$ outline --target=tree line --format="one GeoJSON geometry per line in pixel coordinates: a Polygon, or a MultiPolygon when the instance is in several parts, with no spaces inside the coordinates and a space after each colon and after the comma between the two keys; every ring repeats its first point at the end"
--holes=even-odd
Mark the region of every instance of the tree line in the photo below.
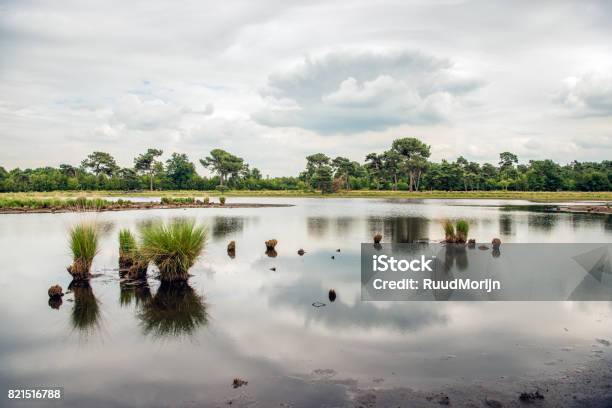
{"type": "Polygon", "coordinates": [[[0,192],[72,190],[216,190],[316,190],[327,193],[343,190],[399,190],[412,191],[435,190],[453,191],[492,190],[541,191],[610,191],[612,184],[612,161],[590,162],[572,162],[563,166],[551,160],[533,160],[520,165],[517,156],[510,152],[501,152],[497,164],[471,162],[463,157],[450,161],[430,162],[431,147],[415,138],[402,138],[394,141],[388,151],[367,154],[363,164],[341,156],[332,158],[323,153],[316,153],[306,157],[306,168],[296,177],[263,177],[259,169],[251,167],[241,158],[221,149],[213,149],[208,156],[199,160],[199,165],[211,171],[214,176],[206,177],[198,175],[195,165],[186,154],[174,153],[164,162],[160,159],[164,152],[159,149],[150,149],[134,158],[133,167],[120,167],[110,153],[97,151],[91,153],[77,166],[62,164],[58,167],[7,170],[0,166],[0,192]]]}

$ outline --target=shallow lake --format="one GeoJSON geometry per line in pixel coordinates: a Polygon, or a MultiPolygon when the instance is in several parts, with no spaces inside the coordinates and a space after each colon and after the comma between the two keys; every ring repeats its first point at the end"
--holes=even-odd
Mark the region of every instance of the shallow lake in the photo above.
{"type": "Polygon", "coordinates": [[[343,382],[365,388],[406,386],[421,389],[506,377],[538,378],[612,355],[612,348],[595,339],[612,339],[612,307],[610,302],[360,302],[360,242],[370,242],[375,232],[382,232],[384,242],[409,242],[423,238],[442,239],[442,219],[466,218],[471,225],[470,236],[484,243],[497,236],[505,243],[612,242],[612,216],[550,213],[529,209],[527,202],[488,200],[420,200],[276,198],[228,198],[228,202],[289,203],[294,207],[272,208],[144,210],[122,212],[0,215],[0,327],[0,383],[3,387],[64,386],[65,406],[218,406],[234,400],[234,405],[275,406],[333,406],[347,398],[343,382]],[[190,286],[178,291],[163,290],[151,272],[148,286],[130,286],[119,280],[117,235],[120,228],[136,229],[144,223],[186,217],[208,226],[209,235],[205,252],[191,271],[190,286]],[[93,271],[102,275],[92,280],[90,288],[76,288],[65,296],[60,308],[49,307],[47,287],[58,282],[66,291],[71,279],[65,268],[71,261],[67,245],[67,232],[71,224],[94,219],[103,229],[100,251],[94,262],[93,271]],[[273,238],[279,241],[276,258],[266,255],[264,241],[273,238]],[[230,258],[225,249],[229,240],[236,240],[236,257],[230,258]],[[231,385],[236,376],[249,382],[236,390],[231,385]],[[339,296],[332,304],[327,298],[328,289],[334,288],[339,296]],[[334,378],[336,382],[320,383],[321,379],[334,378]],[[301,247],[307,252],[303,257],[296,253],[301,247]],[[313,302],[326,303],[321,307],[313,307],[313,302]]]}

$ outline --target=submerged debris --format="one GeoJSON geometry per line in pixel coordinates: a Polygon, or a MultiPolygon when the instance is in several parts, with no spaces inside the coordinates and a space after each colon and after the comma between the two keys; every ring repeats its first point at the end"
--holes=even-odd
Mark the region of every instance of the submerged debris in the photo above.
{"type": "Polygon", "coordinates": [[[64,295],[62,287],[59,285],[52,285],[48,290],[48,294],[49,298],[55,299],[60,298],[64,295]]]}
{"type": "Polygon", "coordinates": [[[314,302],[313,301],[312,306],[317,308],[321,307],[326,306],[326,304],[321,302],[314,302]]]}
{"type": "Polygon", "coordinates": [[[333,254],[331,257],[332,260],[336,258],[335,257],[333,254]]]}
{"type": "Polygon", "coordinates": [[[276,267],[271,267],[270,270],[272,271],[276,271],[276,267]]]}
{"type": "Polygon", "coordinates": [[[276,239],[271,239],[266,241],[265,242],[265,243],[267,250],[274,250],[278,242],[276,239]]]}
{"type": "Polygon", "coordinates": [[[501,240],[498,238],[494,238],[491,243],[493,247],[493,249],[499,249],[499,248],[501,245],[501,240]]]}
{"type": "Polygon", "coordinates": [[[611,344],[611,342],[605,339],[601,339],[597,338],[596,341],[600,344],[604,345],[605,346],[610,346],[611,344]]]}
{"type": "Polygon", "coordinates": [[[341,249],[337,248],[339,249],[336,249],[336,252],[341,252],[341,249]]]}
{"type": "Polygon", "coordinates": [[[247,385],[248,383],[249,382],[240,378],[234,378],[232,384],[232,386],[234,389],[247,385]]]}
{"type": "Polygon", "coordinates": [[[487,407],[494,408],[502,408],[503,406],[503,404],[499,401],[491,399],[485,398],[485,404],[487,407]]]}
{"type": "Polygon", "coordinates": [[[539,390],[534,391],[536,392],[529,392],[531,393],[526,392],[522,392],[519,397],[520,402],[533,402],[537,400],[543,400],[544,396],[539,392],[539,390]]]}
{"type": "Polygon", "coordinates": [[[489,248],[489,247],[485,245],[482,245],[478,246],[478,249],[481,250],[488,250],[489,248]]]}
{"type": "Polygon", "coordinates": [[[334,289],[330,289],[328,295],[328,299],[329,297],[330,302],[334,302],[335,301],[337,296],[335,291],[334,289]]]}

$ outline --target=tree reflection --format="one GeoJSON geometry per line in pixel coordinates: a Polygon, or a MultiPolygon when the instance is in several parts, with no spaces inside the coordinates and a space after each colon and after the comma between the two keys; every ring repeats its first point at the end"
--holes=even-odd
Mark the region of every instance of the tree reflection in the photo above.
{"type": "Polygon", "coordinates": [[[137,315],[141,323],[141,327],[145,335],[151,335],[155,337],[175,337],[193,335],[199,327],[207,324],[208,316],[204,299],[186,282],[162,282],[153,298],[144,304],[137,315]]]}
{"type": "Polygon", "coordinates": [[[371,217],[368,220],[369,236],[377,232],[383,231],[384,237],[391,237],[391,243],[411,243],[428,238],[429,226],[429,220],[422,217],[391,217],[387,218],[371,217]]]}

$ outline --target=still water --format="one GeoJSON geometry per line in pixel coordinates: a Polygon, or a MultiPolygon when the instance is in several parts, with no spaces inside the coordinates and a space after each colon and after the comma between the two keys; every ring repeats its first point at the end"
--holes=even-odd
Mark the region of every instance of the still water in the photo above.
{"type": "Polygon", "coordinates": [[[333,405],[347,398],[343,382],[365,388],[406,386],[421,389],[504,377],[537,378],[612,355],[612,349],[595,339],[612,339],[612,307],[609,302],[360,302],[360,244],[381,231],[384,242],[410,242],[423,238],[442,239],[442,219],[466,218],[471,225],[470,236],[484,243],[497,236],[505,243],[612,242],[612,217],[583,214],[558,214],[529,210],[528,203],[485,200],[427,200],[417,201],[362,199],[229,198],[229,202],[288,203],[294,207],[274,208],[148,210],[86,214],[30,214],[0,215],[0,331],[0,381],[1,387],[64,386],[64,406],[219,406],[233,400],[234,405],[275,406],[306,406],[333,405]],[[188,218],[208,226],[209,236],[205,252],[193,268],[188,287],[162,288],[150,273],[148,286],[131,286],[119,280],[117,233],[122,227],[134,230],[149,221],[188,218]],[[57,309],[49,306],[46,291],[55,282],[69,289],[67,232],[71,224],[94,219],[103,229],[100,252],[94,261],[93,272],[99,274],[88,288],[73,288],[57,309]],[[279,241],[276,258],[266,255],[264,241],[273,238],[279,241]],[[229,240],[236,240],[236,257],[230,258],[225,249],[229,240]],[[246,386],[233,390],[231,381],[237,377],[249,381],[246,386]],[[332,304],[326,298],[333,287],[339,296],[332,304]],[[335,378],[335,383],[315,382],[322,378],[335,378]],[[301,257],[296,252],[302,247],[307,253],[301,257]],[[314,301],[326,306],[313,307],[314,301]]]}

